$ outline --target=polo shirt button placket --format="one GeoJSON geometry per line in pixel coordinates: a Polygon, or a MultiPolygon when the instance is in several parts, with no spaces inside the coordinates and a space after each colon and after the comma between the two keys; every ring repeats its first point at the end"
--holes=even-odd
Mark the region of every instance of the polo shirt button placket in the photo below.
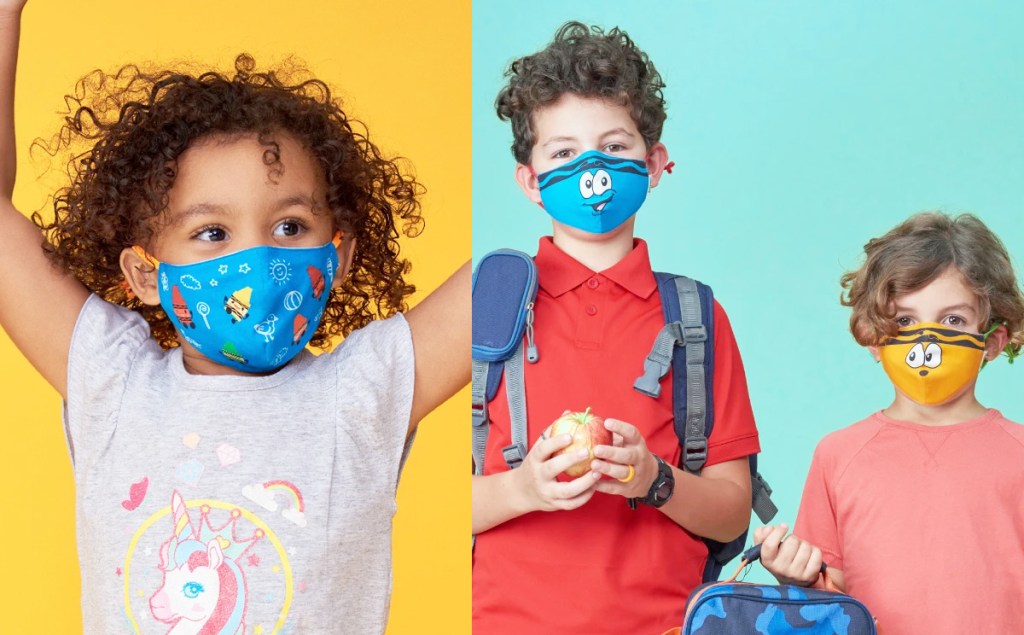
{"type": "Polygon", "coordinates": [[[590,316],[595,316],[598,312],[597,306],[593,304],[590,304],[586,306],[585,312],[590,316]]]}

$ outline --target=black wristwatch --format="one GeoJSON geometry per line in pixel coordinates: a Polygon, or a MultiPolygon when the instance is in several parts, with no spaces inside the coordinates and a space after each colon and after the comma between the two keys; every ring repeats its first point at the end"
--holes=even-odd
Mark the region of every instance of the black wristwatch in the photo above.
{"type": "Polygon", "coordinates": [[[654,455],[658,465],[658,473],[649,490],[646,497],[630,499],[631,507],[635,509],[638,501],[656,508],[660,508],[672,497],[674,490],[674,476],[671,468],[661,457],[654,455]]]}

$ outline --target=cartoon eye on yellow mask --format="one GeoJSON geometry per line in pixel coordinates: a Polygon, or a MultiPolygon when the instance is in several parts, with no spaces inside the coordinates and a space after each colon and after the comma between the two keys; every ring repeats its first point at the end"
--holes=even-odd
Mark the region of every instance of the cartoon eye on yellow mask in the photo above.
{"type": "Polygon", "coordinates": [[[879,348],[882,365],[893,384],[915,402],[925,405],[936,405],[945,402],[976,378],[981,368],[985,350],[985,335],[957,331],[936,323],[921,323],[908,328],[899,330],[896,336],[885,341],[879,348]]]}

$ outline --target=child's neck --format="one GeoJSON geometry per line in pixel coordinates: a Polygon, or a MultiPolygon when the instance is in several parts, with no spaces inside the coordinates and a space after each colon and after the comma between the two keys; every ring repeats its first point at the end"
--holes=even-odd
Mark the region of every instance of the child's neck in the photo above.
{"type": "Polygon", "coordinates": [[[610,236],[601,235],[599,239],[595,239],[590,235],[583,237],[563,230],[556,225],[553,231],[553,243],[562,251],[595,272],[600,272],[610,268],[627,256],[633,250],[633,235],[630,222],[630,230],[617,232],[610,236]]]}
{"type": "Polygon", "coordinates": [[[964,394],[940,405],[925,405],[917,403],[897,391],[896,397],[893,403],[883,411],[885,415],[892,419],[911,422],[926,426],[938,427],[958,424],[978,418],[987,412],[987,408],[977,401],[972,385],[964,394]]]}

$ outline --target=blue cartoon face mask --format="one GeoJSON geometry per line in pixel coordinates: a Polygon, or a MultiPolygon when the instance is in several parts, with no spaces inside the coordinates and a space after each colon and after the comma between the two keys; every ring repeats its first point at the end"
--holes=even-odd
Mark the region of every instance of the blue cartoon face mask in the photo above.
{"type": "Polygon", "coordinates": [[[271,371],[284,365],[306,346],[316,331],[323,314],[338,267],[337,247],[340,243],[340,233],[332,242],[313,248],[254,247],[213,259],[184,265],[161,263],[136,246],[133,250],[157,268],[160,303],[181,336],[205,356],[216,362],[242,371],[254,373],[271,371]]]}
{"type": "Polygon", "coordinates": [[[635,214],[645,200],[649,184],[649,177],[645,162],[608,155],[595,151],[589,151],[582,154],[575,160],[539,175],[538,184],[543,207],[558,222],[587,232],[599,234],[614,230],[635,214]]]}

